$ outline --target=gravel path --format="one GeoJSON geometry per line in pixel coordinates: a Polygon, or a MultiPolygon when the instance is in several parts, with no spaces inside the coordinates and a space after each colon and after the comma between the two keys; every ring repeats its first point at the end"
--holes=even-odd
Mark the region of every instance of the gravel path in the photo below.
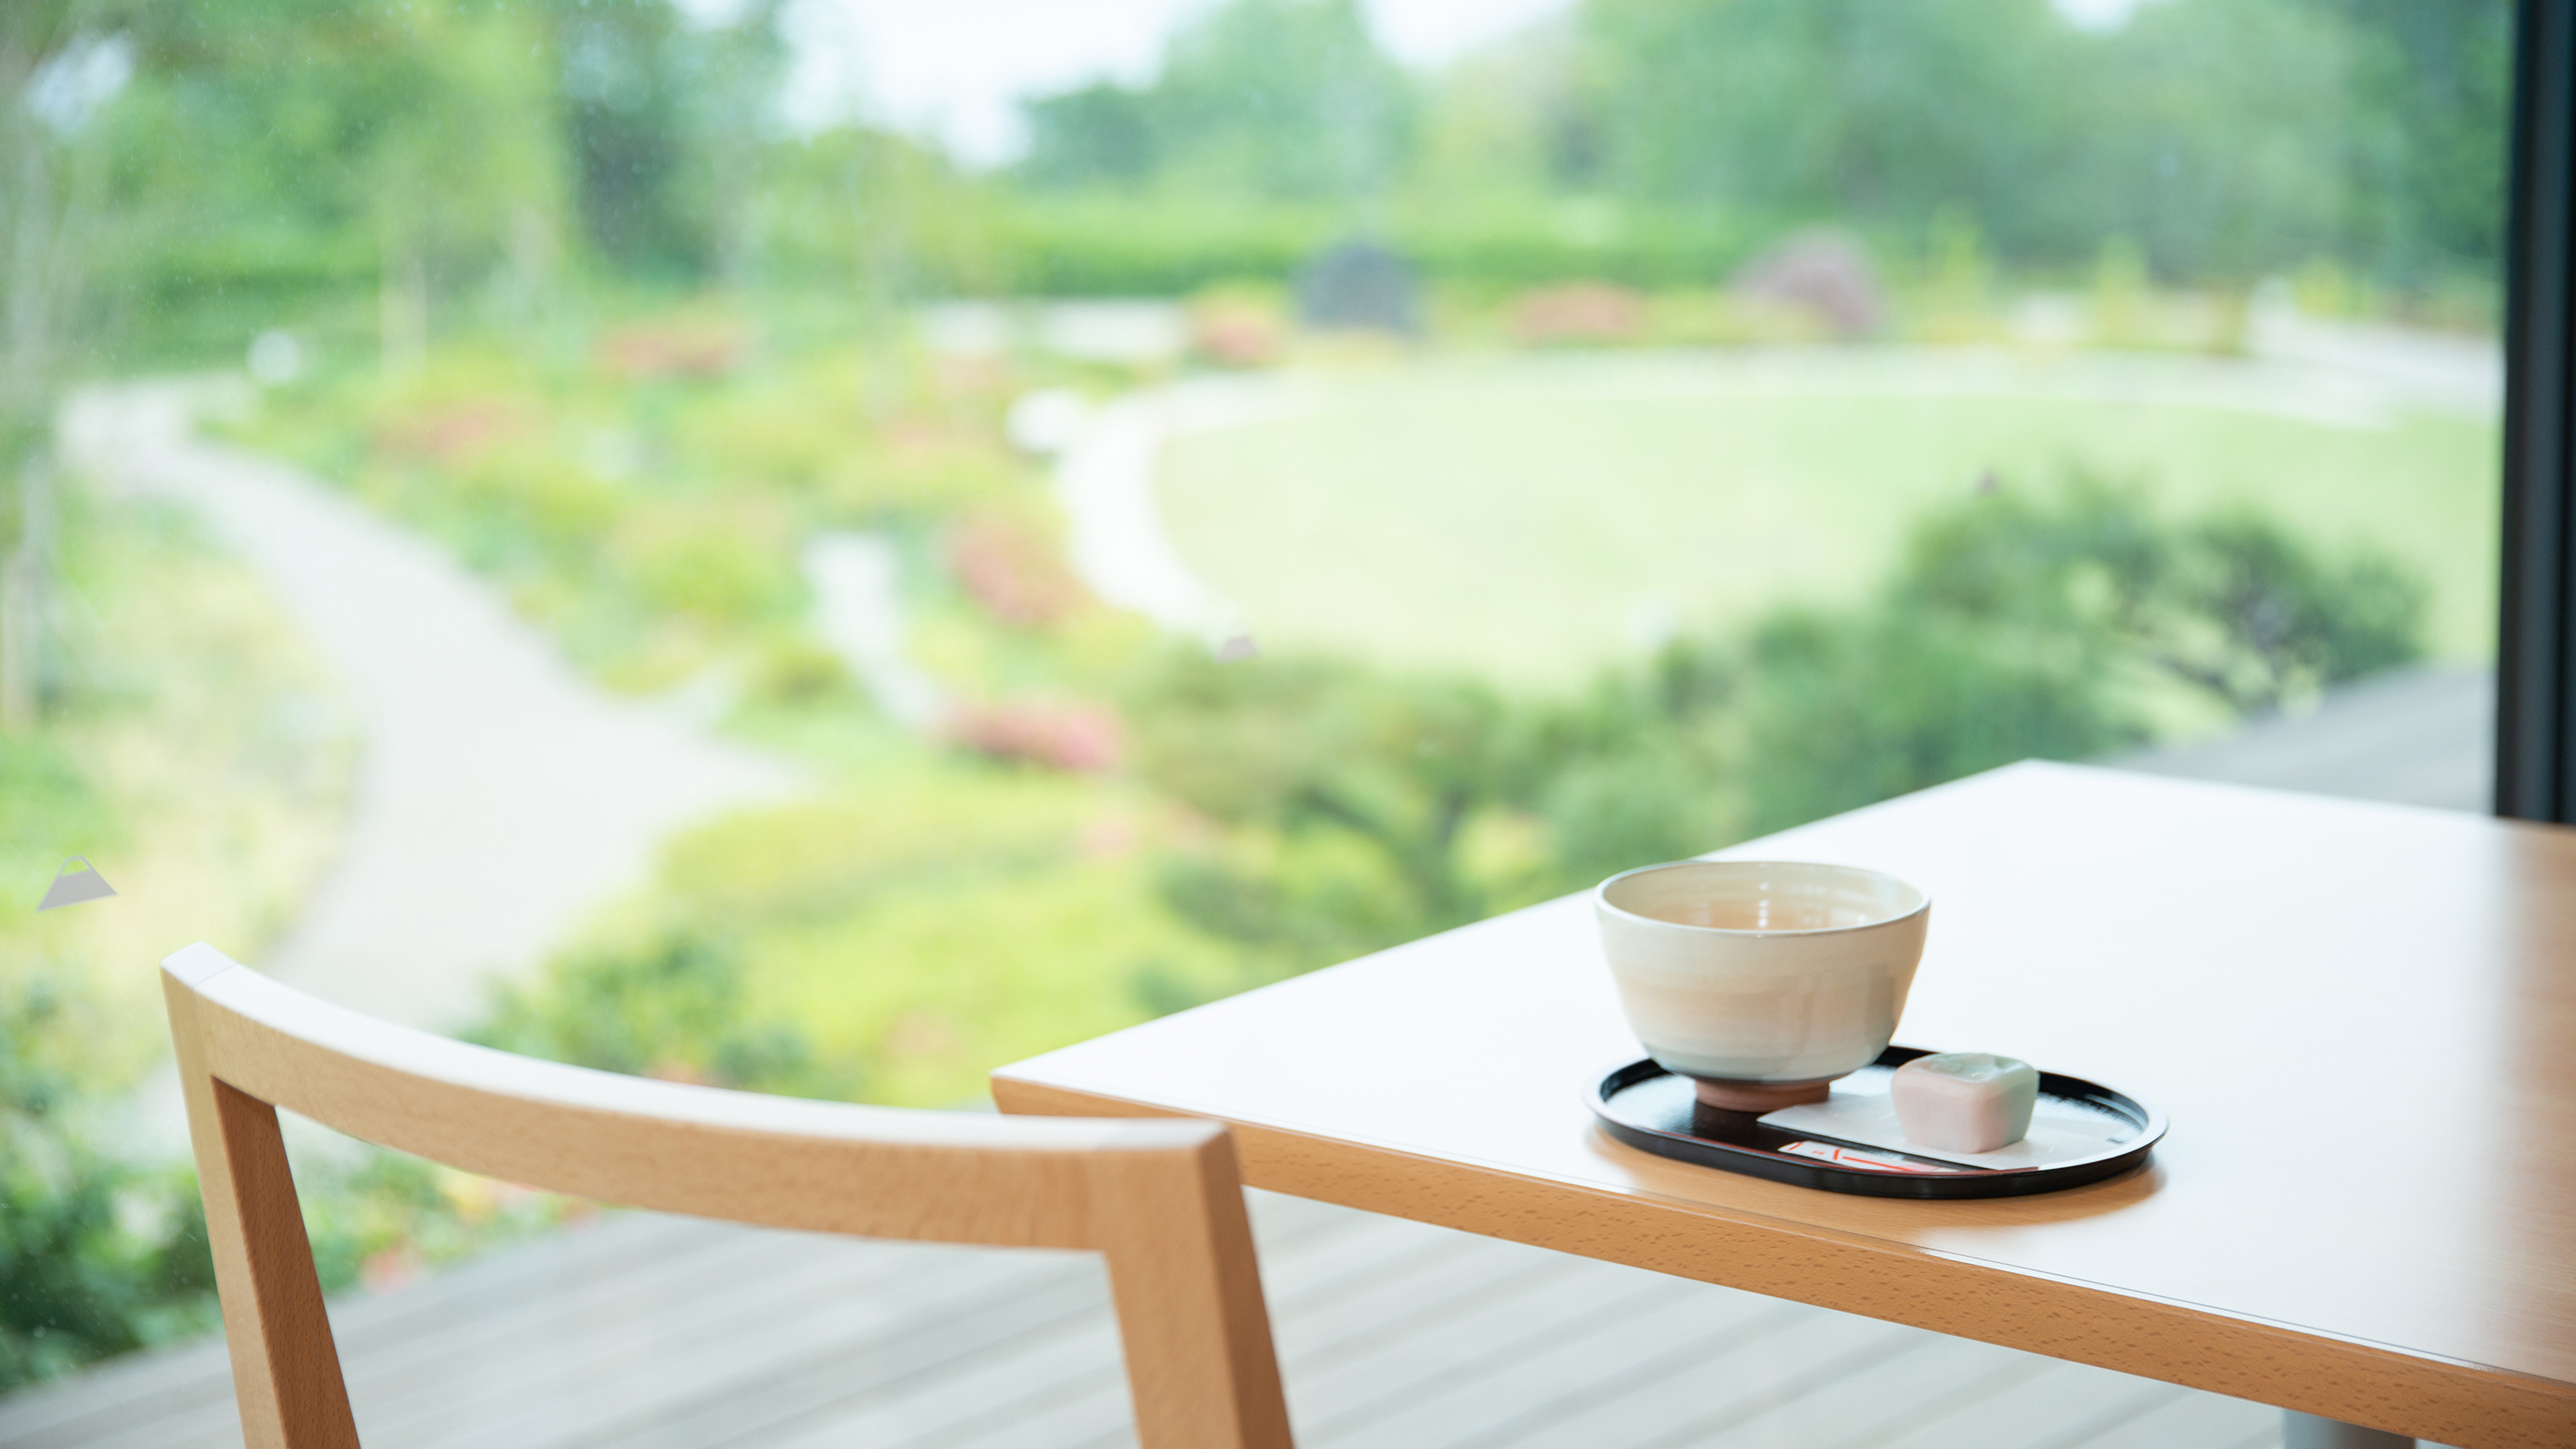
{"type": "Polygon", "coordinates": [[[826,532],[811,538],[802,551],[800,562],[815,599],[812,624],[818,636],[848,667],[885,715],[914,731],[931,731],[945,718],[949,704],[939,683],[912,661],[906,647],[906,619],[901,587],[901,555],[890,538],[875,532],[826,532]]]}
{"type": "Polygon", "coordinates": [[[189,509],[260,574],[331,662],[361,710],[365,745],[344,852],[297,924],[255,964],[302,989],[382,1018],[433,1029],[456,1029],[478,1014],[489,978],[527,972],[593,908],[645,880],[656,843],[675,828],[725,808],[790,794],[799,784],[792,768],[709,738],[675,710],[613,698],[582,679],[484,582],[432,544],[373,515],[303,470],[196,438],[191,422],[203,385],[160,383],[91,390],[72,402],[62,432],[67,457],[113,493],[171,499],[189,509]]]}

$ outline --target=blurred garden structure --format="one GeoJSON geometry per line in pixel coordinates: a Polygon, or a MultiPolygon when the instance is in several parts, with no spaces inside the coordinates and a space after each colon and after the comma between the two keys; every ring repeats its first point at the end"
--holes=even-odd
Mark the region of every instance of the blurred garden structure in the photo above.
{"type": "MultiPolygon", "coordinates": [[[[20,0],[0,19],[0,930],[0,1393],[0,1444],[57,1378],[211,1324],[191,1186],[149,1128],[160,1035],[148,963],[195,938],[443,1030],[613,1070],[922,1106],[971,1101],[995,1064],[1692,853],[2024,757],[2135,759],[2251,779],[2336,729],[2342,765],[2278,781],[2470,808],[2496,596],[2497,276],[2511,19],[2502,1],[1560,0],[1501,30],[1410,0],[1230,0],[1096,12],[1068,39],[1040,7],[974,0],[970,67],[943,12],[809,0],[437,0],[360,10],[322,0],[20,0]],[[994,143],[897,105],[889,74],[978,76],[1012,101],[994,143]],[[45,881],[78,855],[120,894],[38,917],[45,881]],[[383,849],[402,787],[412,856],[383,849]]],[[[356,1296],[593,1211],[320,1141],[299,1142],[327,1278],[356,1296]]],[[[349,1298],[354,1322],[404,1319],[399,1295],[349,1298]]],[[[1358,1305],[1327,1353],[1369,1361],[1358,1305]]]]}

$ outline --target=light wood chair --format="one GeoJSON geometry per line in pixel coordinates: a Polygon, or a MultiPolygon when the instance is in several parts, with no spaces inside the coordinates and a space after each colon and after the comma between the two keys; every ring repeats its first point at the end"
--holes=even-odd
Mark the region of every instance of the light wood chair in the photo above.
{"type": "Polygon", "coordinates": [[[355,1137],[487,1176],[621,1205],[787,1228],[956,1243],[1097,1250],[1105,1255],[1144,1449],[1284,1449],[1291,1441],[1232,1145],[1222,1125],[1190,1121],[1015,1118],[822,1103],[667,1083],[532,1060],[380,1022],[300,994],[198,943],[163,961],[165,995],[186,1100],[243,1426],[249,1449],[343,1449],[359,1444],[275,1113],[281,1106],[355,1137]]]}

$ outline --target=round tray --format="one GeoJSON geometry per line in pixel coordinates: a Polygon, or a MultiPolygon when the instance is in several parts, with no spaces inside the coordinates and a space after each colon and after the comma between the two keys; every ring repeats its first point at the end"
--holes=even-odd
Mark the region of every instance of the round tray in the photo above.
{"type": "MultiPolygon", "coordinates": [[[[2143,1162],[2167,1128],[2165,1115],[2123,1094],[2083,1079],[2042,1071],[2039,1081],[2041,1113],[2099,1122],[2117,1140],[2094,1152],[2036,1166],[1982,1167],[1805,1130],[1785,1130],[1754,1114],[1719,1110],[1700,1104],[1689,1080],[1675,1076],[1649,1058],[1618,1065],[1589,1083],[1586,1100],[1606,1131],[1621,1142],[1664,1157],[1802,1186],[1859,1195],[1934,1199],[2015,1196],[2069,1189],[2115,1176],[2143,1162]]],[[[1892,1045],[1871,1064],[1839,1082],[1867,1091],[1902,1064],[1930,1051],[1892,1045]]]]}

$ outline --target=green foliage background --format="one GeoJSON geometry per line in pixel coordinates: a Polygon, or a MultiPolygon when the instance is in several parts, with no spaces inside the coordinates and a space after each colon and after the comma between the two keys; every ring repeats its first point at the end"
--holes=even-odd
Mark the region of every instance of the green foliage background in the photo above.
{"type": "Polygon", "coordinates": [[[533,338],[585,310],[590,285],[863,288],[876,295],[1183,294],[1223,279],[1283,278],[1320,244],[1357,230],[1385,235],[1441,282],[1474,290],[1591,276],[1654,288],[1713,284],[1771,238],[1822,222],[1858,231],[1892,272],[1928,271],[1960,227],[2013,274],[2080,278],[2110,246],[2131,247],[2159,281],[2228,288],[2324,258],[2381,296],[2418,307],[2486,307],[2495,281],[2511,8],[2501,0],[2164,0],[2109,34],[2073,28],[2044,0],[1885,6],[1865,0],[1598,0],[1429,76],[1389,59],[1354,0],[1234,0],[1190,21],[1144,83],[1096,82],[1027,101],[1028,154],[1001,172],[964,170],[928,143],[850,123],[786,128],[771,104],[791,59],[781,5],[762,0],[701,24],[661,0],[438,0],[360,11],[318,0],[147,5],[133,0],[46,0],[10,7],[0,77],[23,91],[46,64],[113,36],[134,78],[90,123],[58,135],[20,117],[11,145],[46,161],[83,228],[83,288],[52,283],[48,306],[77,301],[79,324],[55,330],[93,356],[224,355],[268,321],[339,313],[352,332],[415,308],[439,324],[503,323],[533,338]]]}

